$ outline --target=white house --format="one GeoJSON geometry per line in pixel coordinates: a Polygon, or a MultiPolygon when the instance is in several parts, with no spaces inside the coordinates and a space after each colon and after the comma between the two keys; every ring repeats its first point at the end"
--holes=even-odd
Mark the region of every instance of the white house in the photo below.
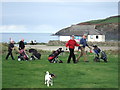
{"type": "Polygon", "coordinates": [[[105,42],[105,35],[88,35],[88,39],[87,37],[88,41],[93,42],[105,42]]]}
{"type": "Polygon", "coordinates": [[[59,36],[59,40],[62,41],[66,41],[70,40],[70,36],[59,36]]]}
{"type": "MultiPolygon", "coordinates": [[[[69,36],[59,36],[59,40],[62,41],[66,41],[70,40],[71,37],[69,36]]],[[[80,36],[75,36],[75,39],[78,43],[82,37],[80,36]]]]}
{"type": "Polygon", "coordinates": [[[88,34],[87,40],[91,42],[104,42],[105,40],[105,35],[101,33],[103,32],[98,31],[100,30],[95,29],[95,25],[72,25],[72,26],[61,30],[56,33],[57,34],[54,34],[59,36],[59,40],[62,41],[66,41],[70,40],[70,36],[72,35],[76,35],[75,36],[76,41],[79,41],[84,34],[88,34]]]}

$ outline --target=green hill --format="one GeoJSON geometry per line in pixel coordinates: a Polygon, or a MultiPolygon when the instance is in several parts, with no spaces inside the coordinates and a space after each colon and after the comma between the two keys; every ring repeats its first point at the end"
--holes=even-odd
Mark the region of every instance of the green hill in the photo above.
{"type": "Polygon", "coordinates": [[[81,23],[78,24],[100,24],[113,23],[120,23],[120,16],[113,16],[105,19],[93,20],[81,23]]]}
{"type": "Polygon", "coordinates": [[[118,40],[118,36],[119,28],[118,30],[119,26],[118,24],[120,23],[120,15],[116,16],[113,16],[103,19],[94,20],[83,22],[76,25],[93,25],[93,24],[97,26],[95,28],[100,31],[104,33],[106,37],[106,40],[118,40]]]}
{"type": "MultiPolygon", "coordinates": [[[[82,30],[79,32],[83,32],[81,31],[83,30],[89,25],[95,25],[95,29],[96,29],[100,32],[105,35],[106,40],[109,40],[107,41],[112,40],[118,40],[119,25],[117,24],[120,24],[120,15],[116,16],[112,16],[104,19],[93,20],[79,23],[73,26],[75,27],[73,29],[72,25],[69,27],[64,28],[55,33],[55,35],[63,35],[72,34],[72,35],[76,34],[75,30],[79,30],[77,29],[82,30]],[[76,29],[75,26],[79,26],[80,27],[76,29]],[[83,25],[84,27],[85,28],[82,27],[83,25]]],[[[77,33],[78,35],[78,32],[77,33]]],[[[80,33],[79,34],[80,36],[80,33]]]]}

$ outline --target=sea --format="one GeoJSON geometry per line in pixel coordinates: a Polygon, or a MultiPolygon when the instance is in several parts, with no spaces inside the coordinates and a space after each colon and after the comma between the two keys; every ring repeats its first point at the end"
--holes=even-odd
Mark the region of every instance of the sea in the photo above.
{"type": "Polygon", "coordinates": [[[0,33],[0,38],[1,36],[0,41],[1,42],[8,43],[10,40],[10,38],[16,42],[16,43],[20,41],[22,39],[26,40],[25,41],[25,42],[30,43],[31,41],[35,41],[39,43],[47,43],[51,40],[59,40],[59,38],[60,37],[56,36],[51,35],[54,33],[0,33]]]}

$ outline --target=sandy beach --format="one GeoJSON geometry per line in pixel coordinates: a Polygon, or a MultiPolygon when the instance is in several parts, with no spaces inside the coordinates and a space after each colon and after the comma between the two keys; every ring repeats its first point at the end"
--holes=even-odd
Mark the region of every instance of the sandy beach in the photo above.
{"type": "MultiPolygon", "coordinates": [[[[66,50],[66,47],[64,46],[54,46],[40,45],[26,45],[26,48],[30,48],[39,49],[52,51],[58,49],[59,48],[63,48],[61,49],[66,50]]],[[[118,50],[118,47],[107,47],[102,46],[98,47],[102,49],[100,50],[118,50]]],[[[75,50],[79,49],[77,48],[76,46],[75,50]]],[[[86,50],[89,50],[87,47],[86,50]]]]}

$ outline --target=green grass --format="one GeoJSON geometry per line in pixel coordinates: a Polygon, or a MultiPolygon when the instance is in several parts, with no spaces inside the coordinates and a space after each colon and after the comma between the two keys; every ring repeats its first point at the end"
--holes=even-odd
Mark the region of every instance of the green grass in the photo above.
{"type": "Polygon", "coordinates": [[[0,43],[0,90],[2,87],[2,45],[0,43]]]}
{"type": "Polygon", "coordinates": [[[0,90],[2,87],[2,55],[0,55],[0,90]]]}
{"type": "Polygon", "coordinates": [[[109,18],[96,20],[87,21],[86,23],[96,24],[100,24],[113,23],[120,23],[119,20],[120,22],[120,17],[111,17],[109,18]]]}
{"type": "Polygon", "coordinates": [[[63,55],[59,56],[59,59],[63,60],[64,63],[50,63],[47,61],[48,53],[42,55],[41,60],[29,61],[17,61],[17,57],[15,57],[16,59],[14,62],[10,57],[9,60],[5,60],[5,54],[7,53],[4,53],[2,63],[2,87],[5,88],[48,88],[45,84],[44,86],[44,76],[46,71],[48,71],[55,74],[56,76],[56,78],[54,80],[54,84],[52,87],[48,87],[51,88],[118,88],[118,64],[117,55],[108,55],[109,62],[107,63],[101,62],[99,63],[93,62],[93,54],[89,54],[89,61],[91,61],[87,63],[83,62],[83,58],[81,58],[80,62],[74,65],[72,59],[70,64],[67,64],[68,53],[64,53],[63,55]]]}

